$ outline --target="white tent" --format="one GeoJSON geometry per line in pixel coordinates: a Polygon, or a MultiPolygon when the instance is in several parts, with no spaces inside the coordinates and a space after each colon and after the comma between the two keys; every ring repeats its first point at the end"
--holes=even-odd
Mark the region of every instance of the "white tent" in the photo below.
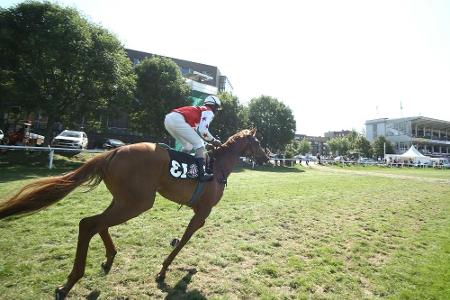
{"type": "Polygon", "coordinates": [[[395,161],[399,163],[409,163],[418,164],[431,164],[431,157],[426,156],[421,153],[412,145],[411,146],[405,153],[404,153],[400,155],[386,155],[387,159],[388,157],[388,162],[392,162],[391,163],[395,161]]]}
{"type": "Polygon", "coordinates": [[[415,145],[411,145],[411,147],[406,152],[401,155],[400,156],[400,157],[409,158],[422,158],[426,159],[426,158],[430,159],[430,157],[428,157],[419,152],[414,146],[415,145]]]}

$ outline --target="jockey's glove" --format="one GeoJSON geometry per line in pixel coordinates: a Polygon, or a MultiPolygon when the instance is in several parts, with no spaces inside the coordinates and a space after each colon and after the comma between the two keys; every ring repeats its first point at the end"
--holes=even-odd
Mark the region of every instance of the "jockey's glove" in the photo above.
{"type": "Polygon", "coordinates": [[[221,146],[222,144],[220,140],[216,139],[215,139],[211,141],[211,144],[216,147],[221,146]]]}

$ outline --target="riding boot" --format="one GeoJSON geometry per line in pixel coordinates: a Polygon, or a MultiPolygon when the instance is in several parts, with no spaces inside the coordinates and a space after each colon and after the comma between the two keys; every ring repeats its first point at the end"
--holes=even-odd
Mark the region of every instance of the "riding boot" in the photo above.
{"type": "Polygon", "coordinates": [[[205,162],[204,158],[198,157],[199,158],[195,158],[195,162],[198,169],[198,179],[200,182],[204,182],[209,181],[213,178],[213,174],[209,174],[205,173],[204,166],[205,166],[205,162]]]}
{"type": "Polygon", "coordinates": [[[209,174],[213,174],[214,173],[213,170],[213,166],[215,158],[211,157],[208,157],[205,161],[205,173],[209,174]]]}

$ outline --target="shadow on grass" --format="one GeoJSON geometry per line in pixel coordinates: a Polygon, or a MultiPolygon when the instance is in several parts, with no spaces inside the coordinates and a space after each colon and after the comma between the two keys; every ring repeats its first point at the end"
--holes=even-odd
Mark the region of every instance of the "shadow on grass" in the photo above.
{"type": "Polygon", "coordinates": [[[167,293],[166,300],[185,299],[193,299],[204,300],[208,299],[197,290],[187,291],[187,288],[192,279],[192,276],[196,274],[197,270],[195,269],[187,269],[187,274],[173,287],[166,284],[164,280],[157,280],[158,287],[162,292],[167,293]]]}
{"type": "MultiPolygon", "coordinates": [[[[187,300],[189,299],[204,300],[208,299],[197,290],[189,291],[188,293],[187,288],[192,279],[192,276],[196,274],[196,269],[187,269],[187,274],[173,287],[166,284],[164,280],[157,280],[157,286],[163,293],[167,293],[165,300],[176,300],[183,299],[187,300]]],[[[97,300],[100,295],[100,291],[96,290],[90,292],[86,297],[87,300],[97,300]]]]}
{"type": "Polygon", "coordinates": [[[86,298],[88,300],[94,300],[98,299],[98,298],[100,295],[100,291],[96,290],[92,291],[86,298]]]}
{"type": "Polygon", "coordinates": [[[50,170],[48,167],[48,152],[35,152],[31,151],[27,152],[20,151],[8,151],[8,152],[0,154],[0,182],[5,182],[17,180],[29,179],[37,177],[52,176],[60,175],[77,168],[83,164],[85,160],[81,158],[58,155],[54,155],[54,168],[50,170]]]}

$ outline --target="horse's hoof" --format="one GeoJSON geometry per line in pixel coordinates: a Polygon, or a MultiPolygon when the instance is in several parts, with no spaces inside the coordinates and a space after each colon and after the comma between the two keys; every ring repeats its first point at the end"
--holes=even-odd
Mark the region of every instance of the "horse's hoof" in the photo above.
{"type": "Polygon", "coordinates": [[[179,244],[180,240],[176,238],[175,238],[171,241],[170,245],[174,248],[179,244]]]}
{"type": "Polygon", "coordinates": [[[66,298],[67,294],[67,293],[64,289],[64,287],[60,287],[55,290],[55,300],[62,300],[66,298]]]}
{"type": "Polygon", "coordinates": [[[165,272],[163,273],[164,272],[160,272],[156,277],[156,281],[159,282],[160,282],[164,281],[166,276],[165,272]]]}
{"type": "Polygon", "coordinates": [[[112,265],[112,264],[103,263],[101,264],[102,270],[103,270],[105,274],[108,274],[110,272],[112,265]]]}

